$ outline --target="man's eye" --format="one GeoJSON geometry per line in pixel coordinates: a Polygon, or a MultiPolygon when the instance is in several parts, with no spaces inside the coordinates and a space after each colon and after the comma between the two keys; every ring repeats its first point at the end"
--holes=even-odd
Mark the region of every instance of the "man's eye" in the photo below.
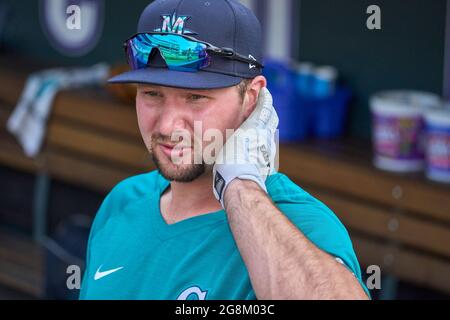
{"type": "Polygon", "coordinates": [[[158,97],[160,94],[156,91],[146,91],[143,93],[147,96],[154,97],[158,97]]]}
{"type": "Polygon", "coordinates": [[[201,95],[193,94],[190,96],[190,100],[197,101],[198,101],[202,99],[206,99],[208,97],[201,95]]]}

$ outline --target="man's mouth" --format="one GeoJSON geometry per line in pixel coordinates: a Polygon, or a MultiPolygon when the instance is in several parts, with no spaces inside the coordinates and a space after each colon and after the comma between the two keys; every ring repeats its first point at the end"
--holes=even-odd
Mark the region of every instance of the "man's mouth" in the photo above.
{"type": "Polygon", "coordinates": [[[184,152],[185,152],[192,148],[191,147],[180,145],[163,144],[159,144],[160,148],[166,156],[170,157],[174,156],[178,156],[179,157],[183,156],[184,152]]]}

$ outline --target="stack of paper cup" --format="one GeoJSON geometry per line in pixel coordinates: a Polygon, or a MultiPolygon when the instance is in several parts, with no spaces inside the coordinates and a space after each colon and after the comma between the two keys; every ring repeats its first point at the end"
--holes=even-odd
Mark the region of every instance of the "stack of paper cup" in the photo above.
{"type": "Polygon", "coordinates": [[[381,169],[399,172],[421,171],[425,165],[424,146],[425,142],[424,127],[424,113],[432,108],[441,106],[441,101],[438,96],[430,93],[410,91],[386,91],[374,95],[370,100],[373,121],[372,125],[374,149],[375,152],[374,161],[375,166],[381,169]]]}
{"type": "Polygon", "coordinates": [[[296,77],[296,87],[298,92],[302,96],[320,99],[332,97],[335,93],[337,84],[338,72],[336,68],[332,66],[316,66],[312,63],[308,62],[303,62],[295,65],[296,77]]]}
{"type": "Polygon", "coordinates": [[[303,62],[296,65],[296,84],[297,90],[301,95],[305,96],[309,96],[312,94],[311,89],[313,84],[314,74],[314,65],[311,63],[307,62],[303,62]]]}
{"type": "Polygon", "coordinates": [[[314,80],[313,93],[315,97],[320,98],[324,98],[329,97],[334,95],[336,89],[336,85],[338,74],[337,69],[331,66],[322,66],[315,69],[314,74],[314,80]]]}
{"type": "Polygon", "coordinates": [[[426,150],[426,174],[429,179],[440,182],[450,183],[450,106],[442,109],[437,109],[431,110],[425,114],[426,130],[427,141],[426,150]]]}

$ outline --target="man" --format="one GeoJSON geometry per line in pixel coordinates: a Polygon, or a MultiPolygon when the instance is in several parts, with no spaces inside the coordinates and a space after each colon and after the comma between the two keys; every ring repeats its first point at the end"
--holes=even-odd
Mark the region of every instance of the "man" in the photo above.
{"type": "Polygon", "coordinates": [[[149,5],[140,16],[137,34],[126,41],[127,58],[133,70],[109,80],[114,83],[138,83],[136,107],[140,132],[158,170],[130,178],[118,184],[106,198],[98,212],[91,231],[87,255],[87,266],[80,295],[83,299],[367,299],[367,294],[361,280],[360,268],[347,232],[331,210],[280,173],[276,173],[274,133],[279,122],[262,73],[261,27],[253,13],[235,0],[158,0],[149,5]],[[211,149],[214,135],[217,140],[226,136],[226,145],[211,149]],[[229,129],[236,131],[227,135],[229,129]]]}

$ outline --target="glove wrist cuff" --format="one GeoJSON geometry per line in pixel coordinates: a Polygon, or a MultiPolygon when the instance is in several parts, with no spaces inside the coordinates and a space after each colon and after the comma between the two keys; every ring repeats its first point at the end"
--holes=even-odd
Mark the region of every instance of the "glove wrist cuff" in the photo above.
{"type": "Polygon", "coordinates": [[[235,165],[231,166],[223,165],[216,165],[214,168],[214,172],[213,191],[216,198],[222,205],[224,208],[224,200],[223,198],[227,187],[234,179],[238,178],[244,180],[250,180],[256,182],[267,194],[267,189],[264,181],[261,177],[259,172],[255,165],[243,164],[241,165],[235,165]]]}

